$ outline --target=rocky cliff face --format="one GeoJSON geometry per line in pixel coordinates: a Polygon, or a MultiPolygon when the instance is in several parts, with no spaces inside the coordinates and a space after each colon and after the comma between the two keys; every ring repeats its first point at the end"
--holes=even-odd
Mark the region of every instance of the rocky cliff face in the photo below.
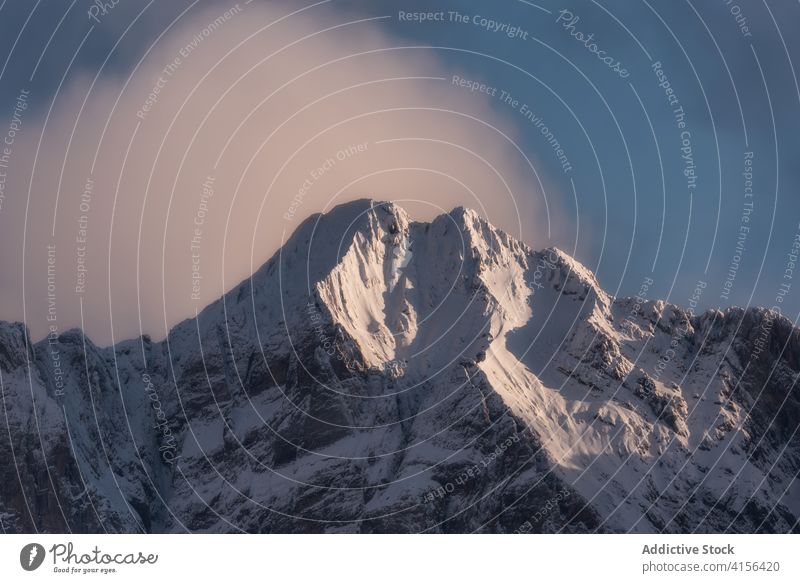
{"type": "Polygon", "coordinates": [[[0,368],[4,414],[0,423],[0,523],[6,532],[590,532],[594,531],[677,532],[796,532],[800,508],[797,374],[800,369],[800,332],[787,320],[759,308],[694,315],[663,302],[610,298],[588,270],[557,248],[536,252],[489,225],[471,210],[457,209],[426,224],[414,222],[395,204],[356,201],[305,221],[285,246],[253,276],[156,344],[145,337],[108,348],[96,347],[77,330],[32,345],[22,324],[0,324],[0,368]]]}

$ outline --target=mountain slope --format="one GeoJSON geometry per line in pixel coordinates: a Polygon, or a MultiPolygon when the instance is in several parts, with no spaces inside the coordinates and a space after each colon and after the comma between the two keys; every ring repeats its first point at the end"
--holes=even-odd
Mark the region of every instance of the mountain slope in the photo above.
{"type": "Polygon", "coordinates": [[[0,362],[6,430],[0,442],[0,472],[10,488],[0,493],[0,520],[6,531],[221,532],[541,532],[631,531],[784,532],[797,530],[800,404],[794,383],[800,368],[800,334],[787,320],[761,309],[731,309],[697,316],[663,302],[610,298],[587,269],[557,248],[536,252],[488,224],[471,210],[459,208],[426,224],[414,222],[395,204],[357,200],[306,220],[279,252],[250,278],[156,344],[145,338],[102,349],[75,330],[32,346],[22,325],[0,324],[0,362]],[[56,394],[53,350],[58,350],[66,384],[63,397],[56,394]]]}

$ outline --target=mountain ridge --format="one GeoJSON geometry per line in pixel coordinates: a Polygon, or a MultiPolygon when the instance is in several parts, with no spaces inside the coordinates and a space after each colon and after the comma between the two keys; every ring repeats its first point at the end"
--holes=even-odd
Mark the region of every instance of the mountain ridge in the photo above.
{"type": "Polygon", "coordinates": [[[0,445],[3,458],[17,460],[17,452],[40,451],[2,474],[18,489],[0,497],[0,522],[18,531],[109,528],[120,532],[229,531],[303,532],[308,531],[668,531],[796,531],[799,510],[794,503],[800,453],[791,418],[800,411],[795,385],[800,351],[799,329],[759,308],[710,310],[696,316],[667,302],[609,297],[589,270],[557,248],[534,251],[461,206],[427,223],[413,222],[400,206],[361,199],[305,219],[271,260],[197,315],[176,325],[161,343],[136,338],[98,349],[77,330],[31,346],[26,358],[27,331],[0,323],[0,360],[9,443],[0,445]],[[65,397],[54,396],[51,348],[57,345],[68,373],[65,397]],[[771,322],[755,366],[744,364],[764,332],[766,319],[771,322]],[[37,448],[28,435],[35,426],[41,443],[37,448]],[[30,387],[30,411],[21,395],[30,387]],[[8,405],[6,390],[21,401],[8,405]],[[744,474],[742,484],[724,479],[744,474]]]}

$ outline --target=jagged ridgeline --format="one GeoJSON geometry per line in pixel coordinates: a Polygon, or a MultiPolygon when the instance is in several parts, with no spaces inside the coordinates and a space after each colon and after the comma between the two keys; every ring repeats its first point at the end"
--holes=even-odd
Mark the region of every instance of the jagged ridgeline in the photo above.
{"type": "Polygon", "coordinates": [[[800,366],[800,335],[788,320],[761,309],[711,311],[697,315],[661,301],[612,298],[602,290],[591,272],[557,248],[536,252],[490,225],[471,210],[460,208],[426,223],[413,222],[398,205],[358,200],[305,220],[282,249],[252,276],[194,318],[177,325],[162,343],[144,337],[101,349],[76,330],[32,345],[22,324],[0,324],[0,366],[4,412],[0,442],[0,519],[5,532],[475,532],[725,532],[796,532],[800,507],[797,373],[800,366]]]}

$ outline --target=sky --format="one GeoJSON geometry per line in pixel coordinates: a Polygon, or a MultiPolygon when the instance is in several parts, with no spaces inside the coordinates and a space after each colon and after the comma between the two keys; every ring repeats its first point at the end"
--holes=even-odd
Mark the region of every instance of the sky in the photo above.
{"type": "Polygon", "coordinates": [[[795,67],[800,51],[792,25],[800,19],[800,4],[794,1],[677,0],[591,1],[401,1],[253,2],[120,0],[104,9],[89,1],[0,0],[0,312],[0,319],[26,322],[34,339],[80,325],[100,345],[146,333],[156,338],[233,287],[267,260],[305,216],[357,197],[396,200],[422,221],[460,205],[475,208],[493,223],[535,247],[558,245],[594,271],[606,291],[617,296],[635,295],[648,280],[647,299],[664,299],[684,307],[773,306],[795,321],[800,310],[800,284],[793,281],[800,228],[798,137],[800,94],[795,67]]]}

